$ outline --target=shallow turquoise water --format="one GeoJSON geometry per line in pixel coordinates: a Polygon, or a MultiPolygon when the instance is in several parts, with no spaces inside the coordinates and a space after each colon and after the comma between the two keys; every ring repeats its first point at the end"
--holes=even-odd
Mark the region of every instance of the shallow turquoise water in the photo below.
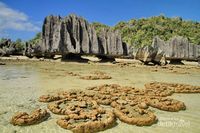
{"type": "MultiPolygon", "coordinates": [[[[193,85],[200,85],[200,70],[189,70],[191,74],[180,74],[164,71],[152,72],[150,67],[127,67],[121,68],[115,65],[99,65],[93,64],[93,65],[77,63],[54,63],[48,62],[36,63],[23,63],[9,63],[4,66],[0,66],[0,133],[12,133],[16,132],[23,133],[56,133],[71,132],[63,129],[56,125],[56,118],[61,116],[53,115],[48,120],[36,125],[22,127],[12,126],[9,122],[9,120],[14,113],[18,111],[27,111],[29,112],[39,107],[46,108],[46,104],[40,103],[37,100],[40,95],[50,93],[55,93],[59,91],[73,89],[80,89],[84,90],[86,87],[104,84],[109,84],[113,83],[122,85],[135,86],[143,89],[144,84],[151,81],[159,81],[190,84],[193,85]],[[107,80],[98,80],[94,81],[88,80],[84,80],[64,74],[67,71],[71,71],[83,75],[87,75],[92,72],[97,70],[103,71],[114,78],[107,80]]],[[[129,125],[119,121],[116,127],[103,131],[104,133],[118,132],[122,133],[126,132],[128,133],[137,132],[146,133],[157,132],[168,133],[177,132],[186,133],[190,132],[199,133],[200,129],[199,122],[200,124],[200,94],[176,94],[171,97],[185,102],[188,110],[174,113],[157,110],[152,108],[160,121],[158,123],[148,127],[140,127],[129,125]]]]}

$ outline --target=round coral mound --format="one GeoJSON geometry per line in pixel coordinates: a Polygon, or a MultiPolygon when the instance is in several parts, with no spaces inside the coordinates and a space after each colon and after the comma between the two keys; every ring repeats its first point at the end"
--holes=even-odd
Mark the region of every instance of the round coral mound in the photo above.
{"type": "Polygon", "coordinates": [[[175,112],[182,110],[185,110],[186,108],[185,104],[183,102],[173,99],[169,98],[157,97],[150,97],[147,99],[149,99],[147,103],[148,105],[153,107],[156,108],[160,109],[161,110],[175,112]]]}
{"type": "Polygon", "coordinates": [[[113,112],[101,109],[96,109],[98,110],[94,110],[92,113],[88,114],[83,114],[79,116],[67,116],[58,120],[57,123],[60,127],[70,130],[75,133],[91,133],[101,131],[111,127],[115,125],[116,120],[114,115],[113,112]]]}
{"type": "Polygon", "coordinates": [[[48,109],[52,112],[56,114],[62,115],[79,114],[92,111],[93,110],[99,108],[99,107],[96,101],[92,100],[86,100],[70,99],[64,99],[62,100],[61,100],[54,102],[48,104],[48,109]]]}
{"type": "Polygon", "coordinates": [[[29,114],[25,112],[20,112],[13,116],[11,120],[11,124],[16,125],[23,126],[30,125],[34,124],[39,123],[48,118],[49,116],[49,112],[48,114],[47,110],[38,109],[29,114]]]}
{"type": "Polygon", "coordinates": [[[43,95],[39,97],[39,102],[49,102],[56,101],[61,99],[61,97],[57,95],[53,96],[55,95],[43,95]]]}
{"type": "Polygon", "coordinates": [[[129,102],[125,100],[118,100],[113,102],[112,101],[111,105],[114,109],[114,114],[122,121],[129,124],[140,126],[144,126],[151,125],[157,121],[157,119],[155,115],[150,111],[145,109],[143,109],[140,107],[139,107],[137,103],[133,104],[129,104],[129,102]]]}

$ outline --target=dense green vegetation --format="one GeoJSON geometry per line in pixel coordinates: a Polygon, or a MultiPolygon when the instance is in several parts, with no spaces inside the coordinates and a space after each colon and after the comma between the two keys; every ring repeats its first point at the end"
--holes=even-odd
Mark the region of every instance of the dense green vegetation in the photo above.
{"type": "Polygon", "coordinates": [[[4,38],[0,38],[0,43],[4,42],[6,39],[4,38]]]}
{"type": "MultiPolygon", "coordinates": [[[[19,52],[24,50],[25,48],[25,44],[26,42],[21,40],[22,39],[17,39],[16,41],[12,41],[10,46],[9,47],[13,47],[19,52]]],[[[37,45],[38,45],[40,40],[41,40],[41,32],[37,33],[35,37],[32,39],[28,41],[27,40],[28,43],[34,45],[32,46],[37,45]]],[[[8,39],[5,38],[0,38],[0,43],[4,42],[8,39]]],[[[9,46],[5,46],[7,47],[9,46]]]]}
{"type": "MultiPolygon", "coordinates": [[[[127,22],[124,21],[120,22],[112,28],[115,30],[120,30],[122,37],[123,41],[127,43],[136,47],[140,47],[145,45],[149,45],[151,44],[154,37],[157,36],[164,40],[167,40],[174,36],[180,36],[187,37],[191,43],[200,45],[200,24],[199,22],[187,21],[181,20],[183,19],[179,17],[173,18],[169,18],[162,15],[159,16],[139,19],[138,20],[134,19],[131,20],[127,22]]],[[[101,25],[99,22],[94,25],[99,32],[101,28],[105,27],[105,25],[101,25]]]]}
{"type": "Polygon", "coordinates": [[[25,41],[24,43],[21,39],[17,39],[14,43],[16,48],[18,51],[22,51],[25,47],[25,41]]]}
{"type": "Polygon", "coordinates": [[[94,27],[98,35],[100,33],[101,29],[106,28],[104,29],[109,29],[109,25],[108,27],[107,25],[96,22],[93,22],[92,24],[94,27]]]}

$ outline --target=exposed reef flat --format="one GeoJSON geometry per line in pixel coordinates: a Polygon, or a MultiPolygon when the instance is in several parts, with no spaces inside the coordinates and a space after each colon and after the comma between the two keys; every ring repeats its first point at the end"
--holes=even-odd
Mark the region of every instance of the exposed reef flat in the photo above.
{"type": "MultiPolygon", "coordinates": [[[[51,117],[45,121],[35,125],[22,127],[18,126],[12,126],[9,122],[10,118],[17,112],[29,112],[39,108],[43,110],[47,108],[48,104],[55,103],[60,100],[62,101],[63,95],[72,97],[74,100],[78,99],[85,101],[92,99],[97,102],[98,106],[103,107],[103,110],[111,111],[116,118],[116,114],[112,111],[111,103],[116,102],[119,106],[123,105],[121,109],[116,108],[121,114],[121,122],[117,116],[114,123],[109,124],[108,129],[106,128],[98,129],[98,131],[102,130],[107,133],[111,131],[116,132],[127,132],[133,130],[144,132],[148,130],[151,132],[158,130],[158,132],[180,131],[190,131],[195,132],[199,131],[197,124],[199,120],[196,118],[199,116],[198,109],[199,94],[193,93],[192,94],[174,93],[174,89],[169,90],[162,87],[173,83],[186,84],[199,86],[199,68],[197,65],[186,62],[185,65],[173,65],[169,64],[165,66],[147,66],[143,65],[139,62],[133,60],[128,62],[122,59],[118,59],[118,61],[114,63],[101,63],[97,62],[87,63],[65,62],[59,62],[52,60],[47,61],[17,60],[1,60],[7,65],[1,67],[0,92],[1,105],[0,114],[0,127],[4,132],[17,131],[26,132],[27,130],[47,132],[48,131],[67,132],[66,128],[61,128],[56,124],[59,119],[67,121],[62,124],[66,127],[66,123],[70,125],[81,125],[85,118],[84,117],[88,118],[86,122],[91,122],[101,120],[107,120],[109,115],[102,113],[96,115],[92,118],[86,115],[79,118],[75,114],[70,118],[60,115],[52,113],[48,108],[47,111],[50,112],[51,117]],[[172,115],[179,120],[189,121],[191,123],[189,127],[178,128],[168,127],[162,127],[163,118],[171,118],[172,115]],[[84,80],[79,78],[79,76],[90,75],[94,75],[99,73],[106,74],[112,77],[112,79],[106,80],[84,80]],[[146,83],[158,86],[162,86],[155,90],[152,95],[150,86],[148,91],[143,87],[146,83]],[[51,103],[45,103],[37,101],[37,98],[43,94],[50,94],[42,97],[51,103]],[[148,125],[148,122],[153,122],[153,126],[141,127],[141,123],[148,125]],[[136,118],[142,118],[139,123],[133,121],[136,118]],[[125,116],[129,116],[130,119],[128,119],[126,124],[125,116]],[[86,88],[94,88],[94,90],[86,90],[86,88]],[[150,117],[151,115],[147,112],[152,112],[154,116],[150,117]],[[174,70],[180,73],[173,73],[174,70]],[[147,122],[144,118],[148,117],[147,122]],[[99,87],[101,91],[97,91],[99,87]],[[116,91],[120,93],[113,93],[116,91]],[[21,95],[22,93],[27,95],[21,95]]],[[[68,110],[74,108],[73,104],[75,104],[75,113],[77,111],[76,106],[91,113],[86,104],[78,101],[74,103],[65,102],[58,105],[62,110],[66,105],[70,105],[68,110]]],[[[81,128],[81,130],[88,130],[88,128],[81,128]]]]}
{"type": "MultiPolygon", "coordinates": [[[[57,124],[61,127],[72,131],[75,133],[96,132],[104,130],[108,128],[112,128],[115,124],[117,118],[123,122],[133,125],[140,126],[149,126],[156,123],[158,120],[155,114],[149,108],[149,106],[165,111],[173,112],[177,112],[182,110],[186,110],[186,106],[184,102],[166,97],[176,93],[200,93],[200,86],[195,86],[184,84],[173,83],[155,82],[145,84],[145,89],[138,89],[134,87],[125,86],[121,86],[116,84],[105,84],[100,86],[96,86],[87,88],[87,91],[68,91],[56,94],[57,95],[44,95],[38,98],[40,102],[51,102],[48,104],[48,108],[52,113],[60,115],[64,115],[66,116],[57,120],[57,124]],[[110,106],[110,109],[106,108],[100,105],[106,105],[110,106]]],[[[13,117],[11,121],[13,125],[29,125],[35,123],[47,115],[46,109],[43,113],[32,113],[30,116],[26,113],[20,113],[13,117]]],[[[104,74],[103,72],[93,72],[99,74],[99,73],[104,74]]]]}

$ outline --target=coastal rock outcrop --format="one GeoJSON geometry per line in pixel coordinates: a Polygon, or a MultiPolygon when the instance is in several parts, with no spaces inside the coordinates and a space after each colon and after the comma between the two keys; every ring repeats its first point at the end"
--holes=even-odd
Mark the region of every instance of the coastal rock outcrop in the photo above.
{"type": "Polygon", "coordinates": [[[174,37],[170,39],[171,40],[165,41],[161,40],[159,37],[155,37],[153,43],[153,45],[155,45],[165,53],[166,59],[168,59],[172,61],[173,63],[173,61],[190,60],[198,60],[200,56],[200,45],[196,45],[189,43],[188,39],[183,37],[177,36],[174,37]]]}
{"type": "Polygon", "coordinates": [[[0,56],[4,56],[17,55],[23,55],[23,51],[24,49],[15,42],[11,41],[11,39],[2,39],[4,40],[0,42],[0,56]]]}
{"type": "Polygon", "coordinates": [[[39,44],[35,44],[34,47],[32,44],[26,43],[24,53],[25,56],[30,57],[30,58],[35,56],[36,57],[43,57],[44,55],[42,52],[41,46],[39,42],[39,44]]]}
{"type": "Polygon", "coordinates": [[[164,52],[161,50],[156,46],[145,46],[143,47],[138,49],[136,53],[135,59],[139,60],[145,64],[149,64],[147,63],[151,62],[155,64],[164,65],[166,64],[165,55],[164,57],[164,52]]]}
{"type": "Polygon", "coordinates": [[[12,45],[12,41],[9,39],[8,39],[4,40],[4,41],[0,43],[0,56],[8,56],[14,53],[15,51],[14,45],[12,45]]]}
{"type": "Polygon", "coordinates": [[[166,64],[166,60],[170,60],[170,63],[182,64],[181,61],[182,60],[186,60],[199,61],[200,59],[200,45],[196,45],[189,43],[188,39],[183,37],[177,36],[174,37],[170,39],[171,40],[165,41],[163,40],[158,37],[155,37],[151,46],[145,46],[137,50],[135,58],[147,64],[150,62],[154,63],[155,64],[162,64],[162,65],[166,64]]]}
{"type": "Polygon", "coordinates": [[[81,55],[92,55],[114,57],[127,56],[128,52],[126,44],[122,43],[121,34],[117,31],[113,31],[110,29],[103,29],[98,35],[96,32],[93,26],[84,19],[75,15],[69,15],[69,16],[62,18],[59,16],[50,16],[46,17],[44,22],[42,34],[42,40],[41,49],[44,54],[48,55],[52,55],[59,54],[64,56],[70,53],[81,55]]]}

